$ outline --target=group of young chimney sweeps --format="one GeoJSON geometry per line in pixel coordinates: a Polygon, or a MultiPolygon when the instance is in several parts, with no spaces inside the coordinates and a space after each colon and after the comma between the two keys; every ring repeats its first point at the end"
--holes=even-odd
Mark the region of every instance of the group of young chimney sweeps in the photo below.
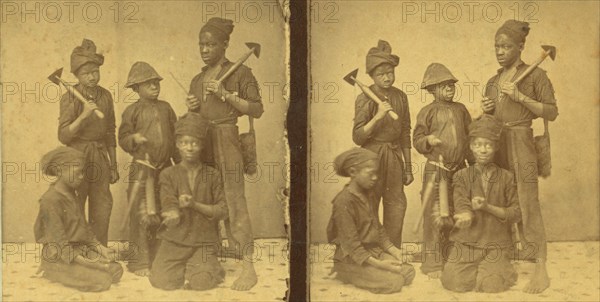
{"type": "Polygon", "coordinates": [[[342,153],[335,158],[334,165],[337,175],[350,177],[350,181],[334,199],[332,213],[327,230],[328,240],[336,246],[332,271],[342,281],[375,293],[395,293],[414,280],[415,270],[407,261],[419,255],[422,273],[433,279],[441,279],[442,287],[455,292],[503,292],[516,284],[518,275],[511,260],[527,260],[535,262],[535,270],[522,290],[527,293],[540,293],[551,285],[546,269],[546,239],[538,198],[537,157],[531,121],[540,117],[552,121],[558,114],[552,85],[544,71],[537,67],[515,85],[514,81],[529,68],[520,58],[530,26],[525,22],[507,20],[495,33],[495,55],[502,68],[487,83],[481,105],[484,113],[473,121],[465,106],[453,100],[457,80],[443,64],[433,63],[426,68],[421,87],[433,96],[435,100],[419,111],[413,133],[412,142],[417,151],[427,158],[423,171],[422,207],[423,211],[423,236],[420,253],[413,255],[402,249],[402,233],[407,204],[404,188],[413,181],[410,150],[411,145],[411,124],[407,94],[392,86],[395,79],[394,69],[399,63],[399,57],[392,54],[390,44],[380,40],[377,47],[371,48],[366,57],[366,71],[375,83],[368,88],[383,102],[378,104],[362,93],[356,100],[352,136],[354,143],[360,146],[342,153]],[[383,203],[383,225],[379,221],[379,202],[383,203]]]}
{"type": "Polygon", "coordinates": [[[169,103],[159,99],[161,76],[147,62],[135,62],[131,68],[125,87],[130,88],[139,95],[139,99],[124,110],[117,138],[113,100],[109,91],[99,86],[99,68],[105,60],[92,41],[84,39],[81,46],[75,47],[71,55],[71,71],[78,79],[75,89],[88,100],[80,101],[69,91],[61,97],[58,136],[62,146],[44,155],[41,164],[43,173],[57,177],[40,200],[40,210],[34,228],[36,242],[43,244],[41,270],[45,278],[84,291],[104,291],[120,280],[123,270],[117,260],[126,254],[127,268],[139,276],[147,276],[153,287],[168,290],[183,288],[197,290],[207,290],[215,287],[224,280],[225,273],[217,256],[225,254],[242,260],[240,276],[233,282],[231,289],[245,291],[250,289],[258,282],[252,259],[254,243],[244,190],[244,164],[237,124],[238,117],[245,115],[258,119],[262,114],[263,108],[257,82],[249,67],[241,65],[224,80],[219,79],[234,65],[225,55],[234,26],[230,19],[212,18],[200,29],[199,40],[200,54],[206,65],[191,82],[186,104],[189,111],[179,119],[169,103]],[[113,201],[109,187],[119,179],[115,152],[117,141],[120,147],[133,157],[129,171],[129,249],[123,253],[107,247],[109,222],[113,201]],[[229,244],[225,247],[221,243],[219,224],[223,219],[229,244]],[[89,203],[87,220],[84,212],[86,199],[89,203]]]}
{"type": "MultiPolygon", "coordinates": [[[[179,289],[208,290],[222,282],[225,274],[218,257],[226,250],[239,258],[252,259],[253,237],[244,191],[243,162],[236,119],[244,114],[259,119],[263,109],[257,83],[250,69],[243,65],[222,83],[216,80],[234,64],[224,57],[234,25],[230,19],[212,18],[201,29],[199,39],[201,56],[206,65],[192,81],[186,104],[190,111],[178,119],[169,103],[158,99],[162,77],[146,62],[137,62],[131,67],[126,86],[139,94],[139,100],[125,108],[118,134],[119,147],[133,156],[128,194],[133,210],[129,216],[130,253],[126,267],[139,276],[147,276],[154,287],[168,290],[179,289]],[[219,220],[225,220],[228,246],[221,245],[219,220]]],[[[519,168],[537,162],[531,125],[538,116],[553,121],[557,114],[553,88],[544,71],[537,68],[517,85],[510,82],[528,67],[520,57],[529,28],[526,22],[508,20],[495,34],[496,57],[502,68],[489,80],[482,103],[483,115],[473,122],[464,104],[453,102],[456,79],[444,65],[435,62],[426,69],[422,86],[436,98],[419,112],[413,135],[413,145],[426,159],[423,185],[436,184],[424,213],[421,271],[431,278],[439,278],[446,289],[461,292],[469,291],[498,292],[508,290],[518,279],[511,262],[516,256],[511,226],[519,222],[523,241],[535,245],[535,271],[524,291],[537,294],[550,286],[546,268],[546,240],[538,197],[537,181],[525,181],[519,168]],[[447,202],[451,216],[446,217],[440,212],[447,202]]],[[[411,124],[407,95],[393,86],[398,58],[384,40],[367,53],[366,70],[375,83],[369,88],[385,102],[378,105],[363,93],[356,99],[352,138],[359,147],[349,150],[335,157],[334,166],[338,174],[351,180],[335,198],[327,233],[329,241],[336,245],[333,270],[339,280],[376,293],[394,293],[412,282],[416,273],[401,248],[403,224],[407,203],[403,187],[413,182],[410,153],[411,143],[411,124]],[[379,202],[383,202],[383,225],[378,221],[379,202]],[[396,120],[390,116],[391,110],[399,116],[396,120]]],[[[71,72],[80,80],[75,88],[90,100],[82,103],[69,92],[61,98],[58,137],[63,145],[42,157],[42,172],[57,178],[40,200],[40,211],[34,227],[36,241],[44,245],[41,269],[45,278],[84,291],[102,291],[119,281],[123,273],[115,250],[107,247],[109,220],[113,202],[109,187],[119,179],[115,152],[117,141],[112,97],[108,91],[98,85],[99,73],[104,57],[97,53],[92,41],[86,40],[71,53],[71,72]],[[89,203],[87,220],[84,211],[86,199],[89,203]]],[[[231,287],[235,290],[248,290],[256,284],[257,276],[251,261],[242,261],[242,271],[231,287]]]]}

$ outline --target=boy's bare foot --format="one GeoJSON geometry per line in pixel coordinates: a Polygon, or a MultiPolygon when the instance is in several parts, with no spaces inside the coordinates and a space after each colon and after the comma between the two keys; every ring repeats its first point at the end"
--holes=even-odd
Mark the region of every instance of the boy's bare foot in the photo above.
{"type": "Polygon", "coordinates": [[[252,263],[244,263],[244,266],[240,275],[237,280],[236,279],[231,287],[231,289],[239,291],[247,291],[256,285],[257,281],[257,276],[252,263]]]}
{"type": "Polygon", "coordinates": [[[427,276],[431,279],[437,279],[441,278],[441,276],[442,272],[440,271],[433,271],[435,272],[431,272],[427,273],[427,276]]]}
{"type": "Polygon", "coordinates": [[[138,276],[142,277],[146,277],[150,275],[150,270],[147,268],[143,269],[142,269],[134,271],[133,273],[138,276]]]}
{"type": "Polygon", "coordinates": [[[531,278],[531,279],[528,283],[523,290],[523,292],[531,294],[537,294],[542,292],[550,286],[550,279],[547,273],[546,266],[546,261],[541,261],[536,264],[534,273],[531,278]]]}

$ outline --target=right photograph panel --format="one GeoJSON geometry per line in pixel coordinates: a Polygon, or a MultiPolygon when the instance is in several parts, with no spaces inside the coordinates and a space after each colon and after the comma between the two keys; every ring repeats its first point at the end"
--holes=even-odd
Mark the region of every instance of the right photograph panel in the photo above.
{"type": "Polygon", "coordinates": [[[317,301],[580,300],[599,301],[599,146],[599,4],[585,1],[521,2],[311,1],[310,6],[310,75],[311,93],[309,129],[310,180],[309,185],[309,274],[311,301],[317,301]]]}

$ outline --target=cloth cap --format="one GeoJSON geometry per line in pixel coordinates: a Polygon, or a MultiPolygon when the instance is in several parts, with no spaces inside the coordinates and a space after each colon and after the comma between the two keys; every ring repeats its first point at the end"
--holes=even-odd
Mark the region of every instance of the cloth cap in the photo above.
{"type": "Polygon", "coordinates": [[[78,69],[82,66],[87,63],[94,63],[100,66],[103,65],[104,60],[104,56],[96,53],[96,47],[93,41],[84,38],[81,45],[74,48],[71,54],[70,61],[71,67],[71,71],[74,75],[78,69]]]}
{"type": "Polygon", "coordinates": [[[348,177],[350,176],[348,172],[349,168],[359,165],[370,160],[378,160],[378,155],[372,151],[362,148],[357,147],[344,152],[337,156],[334,161],[334,168],[337,174],[344,177],[348,177]]]}
{"type": "Polygon", "coordinates": [[[510,37],[513,41],[518,42],[525,42],[527,36],[530,30],[529,23],[521,21],[514,20],[510,19],[512,20],[508,20],[497,30],[496,35],[497,36],[500,34],[505,34],[510,37]]]}
{"type": "Polygon", "coordinates": [[[497,120],[494,116],[488,114],[484,114],[472,122],[469,126],[469,136],[473,138],[478,137],[486,138],[495,141],[499,141],[502,131],[503,126],[501,122],[497,120]]]}
{"type": "Polygon", "coordinates": [[[59,176],[61,171],[62,167],[68,164],[71,165],[79,165],[83,166],[84,160],[84,153],[71,147],[61,146],[49,152],[42,157],[41,162],[41,171],[45,174],[51,176],[59,176]]]}
{"type": "Polygon", "coordinates": [[[129,72],[127,82],[125,86],[126,88],[130,88],[132,86],[136,84],[142,83],[152,79],[156,79],[161,80],[163,79],[156,71],[152,66],[145,62],[140,61],[133,64],[129,72]]]}
{"type": "Polygon", "coordinates": [[[188,112],[178,120],[175,124],[175,136],[185,135],[192,136],[202,140],[207,136],[209,126],[208,121],[199,114],[192,112],[188,112]]]}
{"type": "Polygon", "coordinates": [[[212,17],[214,18],[209,19],[207,23],[202,27],[200,32],[209,31],[215,34],[215,29],[218,34],[223,35],[228,40],[230,35],[233,31],[234,26],[232,20],[216,17],[212,17]]]}
{"type": "Polygon", "coordinates": [[[399,65],[399,57],[395,55],[391,54],[391,47],[388,42],[383,40],[378,40],[378,46],[370,49],[366,57],[366,70],[367,74],[371,74],[372,71],[378,66],[382,64],[386,63],[390,64],[395,67],[399,65]]]}
{"type": "Polygon", "coordinates": [[[421,85],[421,89],[425,89],[429,86],[441,83],[448,81],[452,81],[454,83],[458,81],[452,74],[449,69],[442,64],[438,63],[431,63],[427,68],[424,75],[423,81],[421,85]]]}

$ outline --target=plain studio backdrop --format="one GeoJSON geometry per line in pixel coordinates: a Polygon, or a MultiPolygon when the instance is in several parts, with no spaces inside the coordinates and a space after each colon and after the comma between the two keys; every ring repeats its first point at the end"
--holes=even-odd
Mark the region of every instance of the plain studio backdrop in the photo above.
{"type": "MultiPolygon", "coordinates": [[[[137,95],[124,87],[131,65],[137,61],[149,62],[163,78],[159,99],[168,101],[179,117],[188,111],[185,105],[186,92],[181,89],[168,72],[173,73],[187,90],[192,79],[204,65],[199,55],[198,36],[201,27],[211,17],[233,18],[235,26],[226,57],[234,62],[248,49],[244,42],[255,42],[262,45],[260,59],[253,56],[245,63],[252,69],[262,91],[264,114],[255,124],[259,165],[258,174],[247,178],[246,195],[255,238],[285,237],[285,207],[277,197],[278,190],[287,185],[287,141],[285,137],[286,99],[286,45],[285,24],[277,3],[243,2],[230,3],[226,8],[219,2],[173,1],[107,2],[82,2],[73,7],[73,13],[61,2],[54,2],[54,8],[43,2],[26,2],[16,2],[18,12],[7,14],[16,8],[2,2],[4,11],[1,29],[2,133],[2,161],[3,165],[2,202],[3,242],[33,242],[33,223],[37,215],[39,198],[48,188],[49,180],[39,174],[39,161],[43,154],[60,145],[57,134],[60,95],[57,95],[57,87],[46,78],[58,68],[64,67],[63,75],[67,81],[75,82],[76,78],[70,73],[69,57],[74,47],[79,46],[84,38],[92,39],[105,57],[105,63],[100,69],[101,76],[100,85],[113,94],[117,128],[126,107],[137,100],[137,95]],[[37,13],[23,14],[22,5],[34,12],[38,4],[37,13]],[[59,22],[48,22],[56,19],[57,8],[63,13],[59,22]]],[[[117,147],[120,181],[111,187],[114,202],[109,235],[110,240],[125,239],[126,234],[121,234],[119,228],[126,212],[127,164],[132,157],[117,147]]],[[[248,131],[248,118],[241,117],[238,122],[240,133],[248,131]]]]}
{"type": "MultiPolygon", "coordinates": [[[[331,201],[348,180],[335,175],[331,163],[336,155],[354,146],[351,135],[355,98],[361,92],[341,79],[355,68],[360,68],[358,79],[369,85],[373,82],[365,72],[365,58],[369,49],[377,45],[378,39],[388,40],[392,47],[392,53],[401,57],[397,69],[395,86],[407,92],[411,114],[411,126],[414,127],[419,110],[432,101],[432,96],[419,89],[426,67],[433,62],[443,63],[459,79],[455,100],[464,103],[474,119],[481,114],[479,94],[471,92],[465,82],[477,82],[481,89],[498,68],[494,52],[494,34],[505,20],[514,18],[530,22],[530,29],[521,59],[530,64],[541,55],[541,45],[549,44],[557,47],[556,61],[546,59],[541,66],[547,73],[554,86],[559,112],[557,120],[549,124],[552,149],[552,176],[539,181],[539,195],[548,237],[550,241],[581,240],[598,240],[599,232],[598,124],[599,120],[599,19],[597,3],[568,1],[518,3],[514,2],[470,2],[471,8],[462,2],[339,1],[314,2],[311,29],[311,66],[312,98],[310,106],[310,152],[312,177],[310,192],[310,233],[312,242],[326,242],[326,228],[331,212],[331,201]]],[[[421,241],[421,231],[416,234],[411,231],[420,211],[420,192],[422,185],[422,166],[426,159],[412,148],[412,158],[419,168],[415,169],[415,181],[405,189],[408,204],[403,233],[405,242],[421,241]]],[[[542,119],[534,121],[535,136],[542,133],[542,119]]]]}

